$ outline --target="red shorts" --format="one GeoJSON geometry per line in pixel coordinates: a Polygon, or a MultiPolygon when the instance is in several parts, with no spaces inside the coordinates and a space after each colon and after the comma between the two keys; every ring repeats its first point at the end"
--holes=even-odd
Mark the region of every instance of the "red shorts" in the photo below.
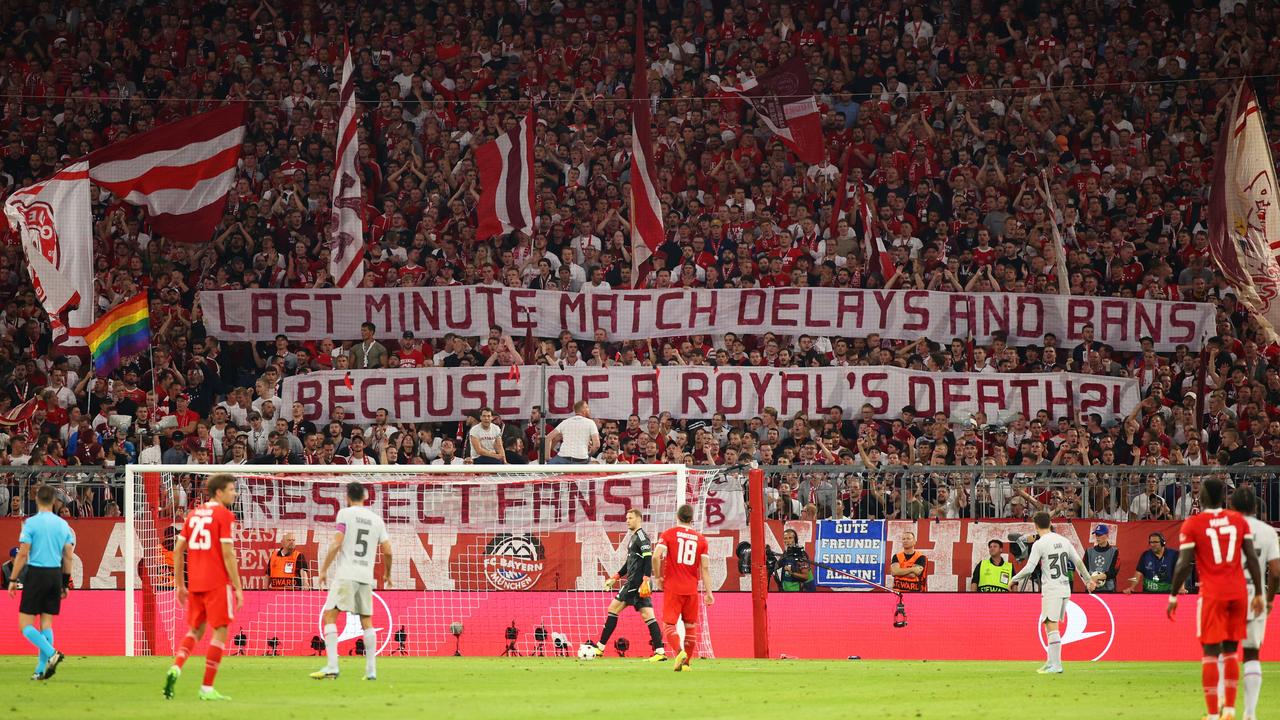
{"type": "Polygon", "coordinates": [[[187,611],[189,627],[194,629],[206,623],[213,628],[226,627],[234,618],[234,609],[233,590],[229,584],[222,588],[213,590],[196,592],[189,592],[187,607],[187,611]]]}
{"type": "Polygon", "coordinates": [[[1228,641],[1237,642],[1245,638],[1247,633],[1248,599],[1244,597],[1229,599],[1208,598],[1201,596],[1197,602],[1197,635],[1202,645],[1210,645],[1228,641]]]}
{"type": "Polygon", "coordinates": [[[662,622],[669,625],[673,625],[683,617],[685,625],[694,625],[698,624],[700,608],[698,593],[686,594],[681,594],[669,592],[664,592],[662,622]]]}

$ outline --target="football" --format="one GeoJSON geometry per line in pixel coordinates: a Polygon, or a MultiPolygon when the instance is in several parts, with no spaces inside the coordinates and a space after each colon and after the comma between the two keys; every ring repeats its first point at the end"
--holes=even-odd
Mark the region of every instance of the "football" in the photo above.
{"type": "Polygon", "coordinates": [[[591,643],[582,643],[578,650],[578,658],[581,660],[593,660],[597,658],[596,648],[591,643]]]}

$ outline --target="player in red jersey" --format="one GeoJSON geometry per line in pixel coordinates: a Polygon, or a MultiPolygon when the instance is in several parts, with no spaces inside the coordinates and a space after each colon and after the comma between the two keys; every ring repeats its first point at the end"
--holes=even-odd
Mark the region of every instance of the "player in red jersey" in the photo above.
{"type": "Polygon", "coordinates": [[[166,678],[163,695],[170,700],[183,666],[208,625],[215,629],[206,655],[205,673],[199,696],[201,700],[230,700],[213,689],[213,684],[225,647],[229,624],[243,604],[243,594],[233,542],[234,517],[230,510],[237,496],[236,479],[228,474],[215,474],[208,479],[206,487],[210,501],[188,513],[174,548],[174,572],[178,602],[186,604],[190,631],[182,640],[166,678]]]}
{"type": "Polygon", "coordinates": [[[1207,478],[1202,483],[1200,495],[1203,511],[1186,519],[1180,528],[1180,552],[1173,576],[1167,614],[1172,621],[1177,608],[1177,595],[1190,575],[1193,559],[1200,576],[1200,596],[1197,609],[1197,633],[1204,652],[1202,660],[1202,679],[1209,720],[1235,717],[1235,699],[1240,669],[1236,652],[1239,643],[1246,635],[1249,601],[1242,568],[1247,566],[1254,584],[1253,613],[1261,613],[1263,603],[1262,576],[1249,525],[1243,516],[1236,512],[1224,509],[1225,484],[1221,479],[1207,478]],[[1219,697],[1219,663],[1223,685],[1223,697],[1219,697]]]}
{"type": "Polygon", "coordinates": [[[662,533],[654,550],[653,567],[653,589],[659,589],[664,582],[663,636],[672,647],[681,647],[676,630],[676,622],[683,618],[685,626],[685,637],[683,647],[676,657],[674,668],[677,672],[689,669],[691,661],[696,655],[697,641],[697,626],[699,621],[698,582],[700,577],[705,589],[704,599],[706,606],[714,603],[711,587],[707,539],[691,527],[694,515],[692,506],[686,504],[679,507],[677,514],[677,525],[662,533]]]}

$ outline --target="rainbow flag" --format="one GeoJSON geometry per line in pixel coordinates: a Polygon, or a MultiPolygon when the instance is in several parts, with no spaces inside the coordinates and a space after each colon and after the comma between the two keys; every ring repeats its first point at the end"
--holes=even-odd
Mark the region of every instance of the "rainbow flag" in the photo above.
{"type": "Polygon", "coordinates": [[[96,375],[100,377],[107,377],[120,366],[124,358],[144,352],[148,348],[150,337],[148,297],[144,291],[129,300],[114,307],[96,321],[85,333],[84,337],[91,352],[96,375]]]}

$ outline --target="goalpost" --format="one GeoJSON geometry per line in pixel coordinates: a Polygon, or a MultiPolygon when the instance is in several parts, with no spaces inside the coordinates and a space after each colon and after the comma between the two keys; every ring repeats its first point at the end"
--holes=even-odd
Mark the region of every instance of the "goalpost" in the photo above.
{"type": "MultiPolygon", "coordinates": [[[[706,488],[717,473],[672,465],[253,466],[129,465],[125,473],[125,655],[170,655],[185,631],[185,608],[178,607],[172,574],[172,549],[187,509],[204,500],[203,483],[212,474],[229,473],[238,478],[236,547],[246,604],[232,624],[228,653],[256,655],[322,654],[320,615],[327,587],[316,575],[335,530],[334,516],[346,504],[345,484],[358,479],[369,491],[368,505],[385,520],[393,549],[390,587],[375,587],[375,620],[380,654],[573,656],[581,643],[598,638],[610,596],[603,582],[624,563],[627,541],[625,510],[639,507],[652,538],[673,524],[678,505],[694,504],[696,523],[702,523],[706,488]],[[268,588],[269,561],[287,534],[293,536],[311,571],[302,587],[268,588]]],[[[637,612],[623,612],[614,639],[626,637],[633,656],[648,655],[648,635],[637,612]]],[[[357,618],[338,619],[342,654],[352,652],[359,636],[357,618]]],[[[699,628],[699,654],[713,657],[706,607],[699,628]]]]}

